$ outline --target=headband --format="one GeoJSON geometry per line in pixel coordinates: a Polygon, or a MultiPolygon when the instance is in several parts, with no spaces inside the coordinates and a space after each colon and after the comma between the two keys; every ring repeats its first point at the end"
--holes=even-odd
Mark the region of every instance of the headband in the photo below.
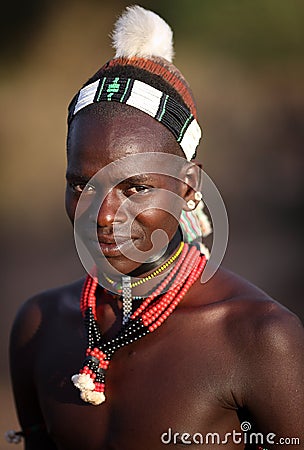
{"type": "Polygon", "coordinates": [[[196,120],[190,110],[183,106],[170,96],[155,88],[141,81],[130,78],[117,77],[104,77],[82,88],[79,92],[72,116],[85,107],[93,103],[112,101],[122,103],[136,108],[144,112],[154,118],[168,128],[173,134],[176,140],[180,145],[188,161],[190,161],[194,156],[201,137],[201,130],[196,120]]]}

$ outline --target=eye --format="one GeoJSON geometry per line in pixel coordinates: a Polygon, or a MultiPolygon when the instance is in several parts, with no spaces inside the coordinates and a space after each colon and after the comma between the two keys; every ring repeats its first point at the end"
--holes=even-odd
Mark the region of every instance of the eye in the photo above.
{"type": "Polygon", "coordinates": [[[153,189],[149,186],[141,185],[135,185],[130,187],[125,191],[125,195],[130,196],[136,194],[145,194],[151,191],[153,189]]]}
{"type": "Polygon", "coordinates": [[[84,183],[69,183],[70,186],[73,191],[78,194],[83,194],[81,193],[87,194],[91,194],[95,193],[95,187],[92,185],[84,183]]]}

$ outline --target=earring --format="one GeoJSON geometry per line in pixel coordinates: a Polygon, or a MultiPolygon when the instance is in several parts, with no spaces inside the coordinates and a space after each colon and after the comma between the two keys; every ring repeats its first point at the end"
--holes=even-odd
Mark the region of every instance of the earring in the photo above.
{"type": "Polygon", "coordinates": [[[196,205],[196,203],[192,200],[188,200],[187,203],[187,207],[191,210],[195,209],[196,205]]]}
{"type": "Polygon", "coordinates": [[[196,191],[194,195],[195,200],[199,201],[198,202],[202,200],[202,193],[198,191],[196,191]]]}

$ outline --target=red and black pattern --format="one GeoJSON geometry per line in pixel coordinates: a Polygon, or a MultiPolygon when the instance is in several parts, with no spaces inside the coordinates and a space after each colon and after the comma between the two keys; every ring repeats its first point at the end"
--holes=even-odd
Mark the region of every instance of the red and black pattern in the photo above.
{"type": "MultiPolygon", "coordinates": [[[[168,274],[155,290],[151,293],[133,313],[128,323],[124,326],[115,338],[108,340],[104,339],[98,327],[96,313],[96,298],[95,294],[98,283],[97,277],[88,276],[84,285],[80,304],[87,332],[88,346],[83,367],[79,373],[87,375],[94,384],[93,392],[103,393],[105,389],[105,377],[112,357],[116,351],[156,330],[173,312],[188,291],[202,273],[206,263],[206,258],[200,252],[196,246],[185,244],[180,256],[168,274]]],[[[81,395],[83,399],[90,402],[85,395],[81,395]]],[[[98,402],[92,404],[98,404],[105,400],[98,402]]],[[[83,389],[75,383],[78,388],[83,389]]]]}

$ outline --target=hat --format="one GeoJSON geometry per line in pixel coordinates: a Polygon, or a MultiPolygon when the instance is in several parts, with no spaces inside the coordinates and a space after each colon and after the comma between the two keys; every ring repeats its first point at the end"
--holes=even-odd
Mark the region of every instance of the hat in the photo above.
{"type": "Polygon", "coordinates": [[[126,8],[115,24],[112,34],[113,46],[116,52],[114,57],[100,68],[84,85],[70,103],[69,110],[68,125],[73,120],[74,116],[85,108],[94,103],[114,101],[125,104],[142,111],[154,118],[168,128],[180,145],[187,160],[194,159],[201,136],[201,130],[197,121],[197,112],[195,102],[189,85],[181,73],[172,62],[174,52],[173,47],[173,32],[167,23],[158,15],[137,5],[126,8]]]}

